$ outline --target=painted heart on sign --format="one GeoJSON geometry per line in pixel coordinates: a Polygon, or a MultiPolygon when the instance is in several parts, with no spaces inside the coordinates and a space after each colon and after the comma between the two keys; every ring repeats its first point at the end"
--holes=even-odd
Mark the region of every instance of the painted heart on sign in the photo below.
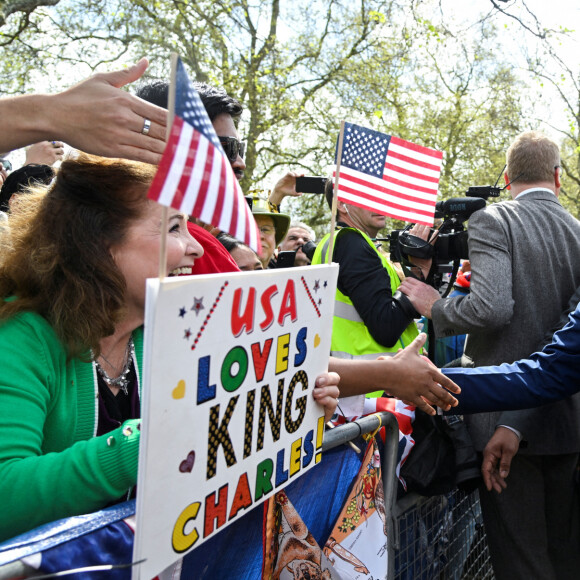
{"type": "Polygon", "coordinates": [[[187,458],[180,463],[179,467],[179,471],[183,473],[191,473],[195,462],[195,451],[192,450],[188,453],[187,458]]]}
{"type": "Polygon", "coordinates": [[[321,339],[319,335],[317,334],[315,334],[314,341],[314,346],[315,348],[319,346],[321,341],[321,339]]]}
{"type": "Polygon", "coordinates": [[[173,390],[172,393],[172,397],[175,399],[180,399],[184,397],[185,395],[185,389],[186,385],[184,380],[180,380],[177,385],[173,390]]]}

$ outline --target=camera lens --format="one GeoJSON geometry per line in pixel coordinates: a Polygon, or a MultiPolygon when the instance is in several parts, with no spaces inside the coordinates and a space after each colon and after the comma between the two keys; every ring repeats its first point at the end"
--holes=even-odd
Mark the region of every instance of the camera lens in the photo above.
{"type": "Polygon", "coordinates": [[[309,260],[312,260],[314,254],[316,249],[317,245],[315,242],[309,241],[302,245],[302,252],[306,255],[309,260]]]}

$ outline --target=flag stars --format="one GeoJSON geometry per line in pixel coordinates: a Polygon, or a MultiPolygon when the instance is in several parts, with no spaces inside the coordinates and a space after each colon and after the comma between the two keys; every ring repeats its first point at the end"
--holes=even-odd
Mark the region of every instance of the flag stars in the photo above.
{"type": "Polygon", "coordinates": [[[315,280],[314,287],[313,285],[313,289],[316,293],[320,288],[320,280],[315,280]]]}
{"type": "Polygon", "coordinates": [[[405,221],[427,223],[432,222],[433,209],[441,167],[441,152],[406,141],[402,139],[352,124],[346,124],[345,131],[352,128],[351,139],[344,139],[340,164],[351,171],[340,171],[341,182],[339,187],[343,192],[350,192],[342,181],[354,180],[374,193],[378,198],[385,194],[392,196],[395,201],[385,198],[381,203],[384,212],[405,221]],[[417,209],[409,208],[401,201],[407,193],[416,198],[416,186],[421,186],[429,197],[421,200],[417,199],[417,209]],[[421,163],[419,158],[422,153],[433,158],[431,163],[421,163]],[[413,166],[411,176],[405,169],[413,166]],[[406,163],[400,163],[400,159],[404,159],[406,163]]]}
{"type": "Polygon", "coordinates": [[[187,340],[191,337],[192,333],[190,329],[189,328],[184,331],[184,336],[183,338],[187,340]]]}
{"type": "Polygon", "coordinates": [[[185,307],[181,307],[179,310],[179,317],[180,317],[184,318],[186,314],[186,309],[185,307]]]}
{"type": "Polygon", "coordinates": [[[181,117],[197,131],[203,134],[214,146],[218,146],[219,142],[197,91],[192,84],[182,63],[178,67],[178,80],[177,84],[178,88],[183,87],[180,92],[180,98],[177,99],[176,108],[176,114],[181,117]]]}
{"type": "Polygon", "coordinates": [[[353,138],[345,145],[343,153],[343,165],[373,176],[382,176],[388,143],[388,139],[384,139],[374,131],[362,128],[353,130],[353,138]]]}

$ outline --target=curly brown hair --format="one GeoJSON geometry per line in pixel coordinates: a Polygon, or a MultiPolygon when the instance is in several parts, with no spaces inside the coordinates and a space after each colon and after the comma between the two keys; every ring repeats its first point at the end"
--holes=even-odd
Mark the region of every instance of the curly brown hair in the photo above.
{"type": "Polygon", "coordinates": [[[108,159],[82,154],[77,159],[64,160],[51,186],[35,188],[31,194],[19,196],[12,206],[8,229],[2,241],[0,264],[0,298],[15,296],[15,300],[0,300],[0,321],[24,311],[34,311],[47,319],[66,348],[69,356],[87,359],[100,353],[99,341],[112,333],[124,314],[126,283],[110,252],[110,248],[122,242],[130,224],[142,216],[147,204],[146,193],[155,173],[154,166],[120,159],[108,159]]]}

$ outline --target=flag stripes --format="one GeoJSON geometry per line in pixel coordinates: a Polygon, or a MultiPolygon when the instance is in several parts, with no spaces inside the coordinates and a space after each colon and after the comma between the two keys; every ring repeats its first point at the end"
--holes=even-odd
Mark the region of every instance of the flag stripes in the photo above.
{"type": "Polygon", "coordinates": [[[191,215],[228,233],[247,244],[256,251],[260,252],[260,239],[255,221],[234,173],[198,95],[187,75],[182,63],[178,58],[175,74],[176,91],[175,116],[165,150],[157,172],[149,190],[148,197],[162,204],[191,215]]]}
{"type": "Polygon", "coordinates": [[[411,193],[408,188],[399,187],[397,183],[391,183],[389,187],[385,186],[383,180],[377,180],[381,185],[374,183],[370,184],[366,181],[358,178],[347,168],[341,168],[338,194],[338,198],[346,203],[351,203],[372,211],[376,211],[397,219],[419,223],[426,223],[434,218],[434,207],[436,195],[417,191],[411,193]]]}
{"type": "Polygon", "coordinates": [[[436,199],[443,154],[438,151],[369,129],[345,122],[343,141],[342,162],[339,169],[338,199],[344,202],[362,207],[401,220],[429,225],[433,225],[436,199]]]}

